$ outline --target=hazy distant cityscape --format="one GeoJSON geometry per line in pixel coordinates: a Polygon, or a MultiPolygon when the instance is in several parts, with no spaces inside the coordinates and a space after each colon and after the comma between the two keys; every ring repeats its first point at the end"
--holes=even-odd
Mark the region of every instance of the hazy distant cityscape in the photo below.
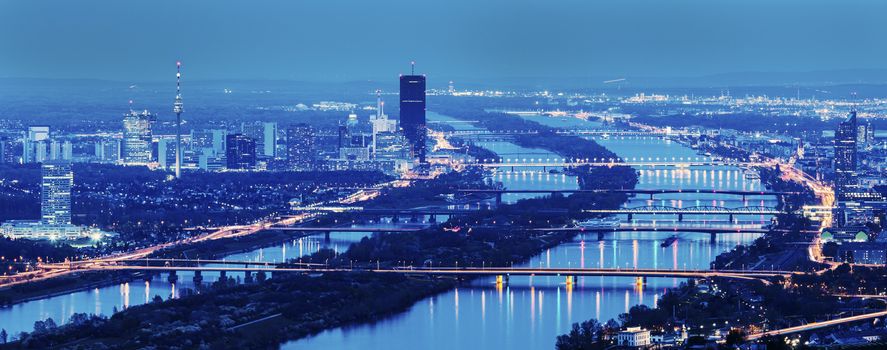
{"type": "Polygon", "coordinates": [[[878,40],[887,30],[878,15],[886,6],[865,2],[709,3],[689,0],[632,7],[626,3],[420,3],[370,4],[344,0],[332,3],[167,3],[90,1],[95,10],[57,1],[46,6],[0,0],[0,89],[0,349],[561,349],[882,349],[887,342],[887,72],[878,40]]]}

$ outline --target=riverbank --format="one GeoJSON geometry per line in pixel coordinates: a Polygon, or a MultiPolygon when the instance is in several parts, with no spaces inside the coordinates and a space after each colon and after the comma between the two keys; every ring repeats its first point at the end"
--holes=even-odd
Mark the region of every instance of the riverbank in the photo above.
{"type": "MultiPolygon", "coordinates": [[[[200,296],[186,296],[179,300],[129,308],[90,330],[79,329],[83,333],[101,333],[109,329],[119,329],[113,334],[128,334],[104,341],[124,344],[148,339],[152,336],[171,335],[182,344],[185,337],[192,344],[217,342],[226,346],[273,347],[277,345],[262,341],[297,338],[317,331],[355,323],[372,322],[391,312],[401,311],[419,300],[456,286],[453,279],[406,279],[410,282],[386,280],[386,276],[359,274],[337,276],[299,276],[275,275],[269,280],[255,285],[230,287],[201,292],[200,296]],[[174,333],[187,321],[189,325],[199,318],[192,312],[197,312],[201,319],[232,319],[224,325],[212,322],[197,322],[198,332],[174,333]],[[178,318],[158,320],[145,324],[129,314],[168,314],[186,312],[178,318]],[[237,332],[257,328],[272,333],[257,340],[237,332]],[[202,300],[180,309],[174,306],[196,297],[202,300]],[[262,319],[266,321],[252,323],[232,333],[227,329],[262,319]],[[146,329],[140,334],[130,335],[129,329],[146,329]],[[321,281],[333,290],[308,281],[321,281]],[[384,285],[390,288],[374,289],[374,285],[384,285]],[[389,300],[379,304],[374,300],[389,300]],[[293,309],[299,312],[284,312],[293,309]]],[[[397,266],[404,263],[419,266],[430,260],[434,265],[453,264],[457,266],[490,264],[500,266],[522,262],[550,248],[572,240],[574,235],[570,233],[538,233],[525,228],[567,225],[581,215],[575,209],[601,202],[617,206],[626,200],[627,196],[597,196],[585,194],[581,196],[541,198],[504,206],[495,212],[452,219],[440,227],[418,233],[378,235],[365,238],[338,257],[330,251],[322,251],[305,260],[328,261],[342,265],[356,261],[360,264],[397,266]],[[526,208],[559,208],[571,209],[563,215],[528,215],[526,208]]],[[[61,331],[54,335],[31,335],[34,341],[70,341],[75,332],[61,331]]],[[[618,184],[618,189],[633,185],[637,181],[635,172],[631,171],[627,182],[618,184]]],[[[596,174],[609,179],[621,177],[604,172],[596,174]]],[[[617,186],[616,181],[602,181],[603,186],[617,186]]],[[[602,185],[594,181],[588,181],[589,185],[602,185]]]]}

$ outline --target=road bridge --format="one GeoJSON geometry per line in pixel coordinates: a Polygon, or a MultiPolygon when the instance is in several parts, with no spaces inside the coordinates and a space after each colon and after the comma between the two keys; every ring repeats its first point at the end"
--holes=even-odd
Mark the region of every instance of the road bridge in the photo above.
{"type": "MultiPolygon", "coordinates": [[[[288,264],[271,264],[263,266],[201,266],[190,263],[185,264],[180,261],[148,266],[121,264],[97,264],[85,266],[76,266],[72,269],[95,271],[99,270],[126,271],[169,272],[171,277],[178,271],[189,271],[197,273],[208,272],[230,272],[261,273],[298,273],[313,274],[365,272],[383,274],[400,274],[412,276],[445,276],[468,277],[496,276],[498,281],[507,281],[507,276],[566,276],[568,284],[574,282],[574,278],[580,276],[593,276],[647,278],[727,278],[760,280],[779,277],[784,278],[790,277],[796,272],[790,271],[738,270],[697,270],[675,269],[632,269],[610,268],[544,268],[522,267],[430,267],[364,268],[306,267],[302,266],[294,267],[288,264]]],[[[47,270],[71,269],[67,264],[43,264],[38,267],[47,270]]]]}
{"type": "Polygon", "coordinates": [[[460,189],[455,192],[466,194],[495,194],[497,204],[501,204],[503,194],[509,193],[522,194],[562,194],[585,193],[601,194],[614,193],[637,194],[649,195],[650,200],[659,194],[706,194],[729,195],[741,196],[743,202],[747,197],[760,196],[777,196],[798,195],[802,193],[798,192],[774,191],[753,191],[731,190],[701,189],[571,189],[548,190],[526,189],[460,189]]]}
{"type": "Polygon", "coordinates": [[[680,233],[706,233],[710,235],[710,243],[715,244],[718,234],[753,233],[765,234],[771,230],[762,228],[757,229],[753,228],[723,228],[709,227],[677,226],[643,226],[621,225],[612,227],[585,227],[581,226],[573,227],[549,228],[538,228],[532,229],[533,231],[556,232],[568,231],[569,232],[590,232],[597,233],[599,240],[603,240],[607,233],[632,232],[645,232],[680,233]]]}
{"type": "Polygon", "coordinates": [[[661,206],[640,206],[640,207],[609,209],[583,210],[582,212],[606,215],[625,214],[630,222],[635,214],[660,215],[677,215],[679,221],[683,221],[684,215],[729,215],[729,221],[733,221],[734,216],[755,215],[772,215],[785,214],[786,212],[775,208],[760,206],[753,206],[735,207],[729,208],[717,206],[699,206],[683,207],[661,206]]]}

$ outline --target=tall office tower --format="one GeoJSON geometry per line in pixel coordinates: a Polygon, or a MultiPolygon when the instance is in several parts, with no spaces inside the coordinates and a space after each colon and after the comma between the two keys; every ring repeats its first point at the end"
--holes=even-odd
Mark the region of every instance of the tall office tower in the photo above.
{"type": "Polygon", "coordinates": [[[351,134],[348,126],[344,124],[338,125],[337,145],[337,149],[341,149],[344,147],[350,146],[351,140],[351,134]]]}
{"type": "Polygon", "coordinates": [[[183,99],[181,93],[181,62],[177,60],[177,72],[176,76],[177,80],[176,93],[173,109],[176,116],[176,137],[175,160],[175,177],[180,179],[181,171],[182,154],[181,135],[181,113],[183,113],[183,99]]]}
{"type": "Polygon", "coordinates": [[[59,160],[61,157],[61,143],[57,140],[51,140],[50,144],[49,159],[52,160],[59,160]]]}
{"type": "Polygon", "coordinates": [[[125,164],[146,164],[151,162],[152,158],[152,134],[151,127],[155,117],[146,110],[140,113],[131,110],[124,118],[123,123],[124,128],[123,139],[123,159],[125,164]]]}
{"type": "Polygon", "coordinates": [[[9,151],[8,149],[9,143],[8,139],[4,137],[0,137],[0,164],[7,163],[6,159],[7,161],[9,151]]]}
{"type": "Polygon", "coordinates": [[[852,111],[847,119],[839,124],[836,130],[834,138],[835,168],[835,188],[837,199],[842,200],[846,198],[846,194],[851,191],[856,185],[857,145],[857,132],[858,134],[856,111],[852,111]]]}
{"type": "Polygon", "coordinates": [[[33,161],[37,163],[41,163],[47,160],[49,156],[47,140],[43,140],[35,143],[35,148],[34,157],[33,161]]]}
{"type": "Polygon", "coordinates": [[[263,123],[263,127],[264,125],[263,134],[263,153],[265,157],[275,158],[277,155],[277,146],[278,124],[275,122],[267,122],[263,123]]]}
{"type": "Polygon", "coordinates": [[[241,122],[240,133],[246,136],[251,138],[256,141],[257,149],[260,155],[264,156],[265,144],[265,127],[263,122],[259,121],[248,121],[246,122],[241,122]]]}
{"type": "Polygon", "coordinates": [[[301,123],[288,126],[286,133],[287,163],[291,169],[300,170],[304,170],[313,169],[315,164],[315,133],[313,128],[309,125],[301,123]]]}
{"type": "Polygon", "coordinates": [[[46,145],[42,145],[43,152],[38,155],[38,144],[48,142],[49,138],[50,128],[49,126],[29,126],[27,131],[22,140],[22,163],[30,163],[41,162],[47,158],[46,145]]]}
{"type": "Polygon", "coordinates": [[[211,129],[212,137],[212,147],[215,152],[220,155],[224,154],[226,149],[225,144],[227,134],[227,130],[221,129],[211,129]]]}
{"type": "Polygon", "coordinates": [[[255,140],[242,134],[229,134],[226,138],[226,148],[227,169],[253,169],[256,164],[256,144],[255,140]]]}
{"type": "Polygon", "coordinates": [[[402,75],[400,78],[400,124],[405,136],[410,144],[410,152],[411,156],[418,159],[420,163],[425,163],[426,159],[426,114],[426,79],[424,75],[415,75],[414,71],[409,75],[402,75]]]}
{"type": "Polygon", "coordinates": [[[157,143],[158,147],[157,152],[157,160],[160,168],[164,170],[169,170],[175,163],[175,145],[173,140],[166,138],[160,138],[157,143]]]}
{"type": "Polygon", "coordinates": [[[73,145],[71,141],[70,140],[66,140],[62,143],[61,150],[61,159],[67,161],[72,161],[73,159],[73,145]]]}
{"type": "Polygon", "coordinates": [[[71,225],[71,193],[73,186],[73,172],[71,162],[43,162],[42,167],[41,196],[41,222],[45,224],[54,225],[71,225]]]}

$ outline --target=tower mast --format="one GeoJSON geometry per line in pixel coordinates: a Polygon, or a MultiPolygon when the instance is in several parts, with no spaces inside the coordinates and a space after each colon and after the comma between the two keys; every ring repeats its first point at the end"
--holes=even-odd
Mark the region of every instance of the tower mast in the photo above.
{"type": "Polygon", "coordinates": [[[175,102],[173,108],[176,115],[176,152],[175,177],[180,179],[181,173],[181,159],[182,155],[181,146],[181,114],[183,111],[183,102],[181,92],[181,62],[177,60],[177,72],[176,77],[177,81],[175,102]]]}

